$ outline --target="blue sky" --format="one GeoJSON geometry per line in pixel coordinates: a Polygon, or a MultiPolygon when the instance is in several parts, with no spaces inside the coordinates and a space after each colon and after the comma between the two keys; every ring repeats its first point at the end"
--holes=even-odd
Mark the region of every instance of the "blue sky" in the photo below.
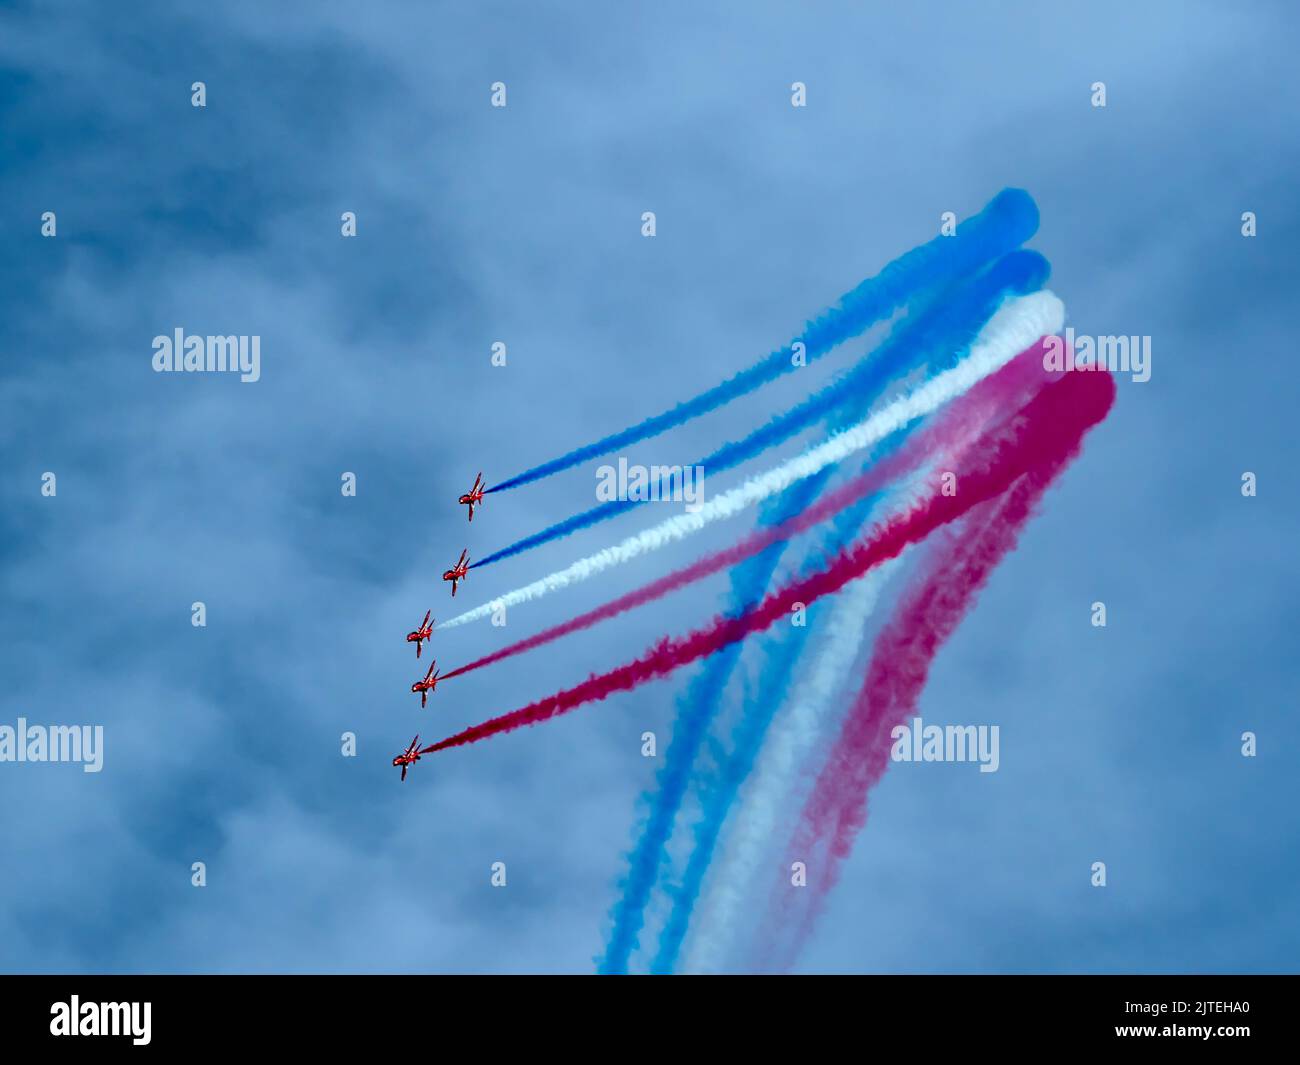
{"type": "MultiPolygon", "coordinates": [[[[1286,4],[1121,4],[744,4],[314,5],[310,19],[273,5],[17,5],[0,11],[2,346],[0,350],[0,720],[105,726],[105,770],[0,763],[0,969],[7,971],[592,971],[652,763],[639,755],[641,732],[669,733],[683,675],[546,725],[423,762],[402,787],[388,762],[417,730],[429,741],[577,680],[707,616],[725,601],[725,576],[522,660],[449,683],[420,714],[406,630],[449,606],[439,574],[465,546],[481,555],[593,502],[590,468],[489,499],[469,528],[454,500],[481,468],[490,482],[693,395],[787,341],[809,316],[937,228],[941,212],[973,213],[1006,184],[1028,188],[1041,208],[1040,249],[1078,332],[1152,336],[1152,380],[1131,383],[938,662],[920,710],[927,719],[1001,725],[1001,769],[895,765],[872,798],[871,818],[802,966],[809,971],[1294,971],[1299,953],[1296,498],[1290,311],[1297,267],[1295,12],[1286,4]],[[152,373],[151,340],[175,329],[261,335],[261,381],[152,373]],[[1109,866],[1105,891],[1088,886],[1094,860],[1109,866]],[[794,80],[808,83],[808,108],[789,107],[794,80]],[[341,212],[357,212],[358,237],[340,238],[341,212]],[[489,107],[492,82],[508,84],[509,107],[489,107]],[[507,862],[508,888],[488,885],[492,862],[507,862]],[[207,862],[208,887],[190,887],[191,862],[207,862]],[[1259,734],[1258,758],[1239,754],[1244,730],[1259,734]],[[357,473],[357,498],[339,495],[341,472],[357,473]],[[40,496],[42,472],[58,473],[58,497],[40,496]],[[1104,631],[1087,621],[1096,599],[1109,607],[1104,631]],[[58,237],[40,236],[42,212],[57,212],[58,237]],[[346,730],[358,735],[359,757],[339,757],[346,730]],[[508,366],[489,364],[493,341],[508,343],[508,366]],[[659,218],[655,240],[639,235],[644,210],[659,218]],[[207,603],[207,628],[190,626],[193,601],[207,603]],[[1258,213],[1259,236],[1239,235],[1246,210],[1258,213]],[[1240,496],[1245,470],[1258,474],[1258,497],[1240,496]],[[1096,80],[1107,83],[1108,107],[1089,106],[1096,80]],[[189,104],[195,80],[207,83],[207,108],[189,104]]],[[[632,451],[632,461],[687,462],[793,402],[867,349],[858,340],[817,367],[632,451]]],[[[473,605],[609,541],[607,527],[474,573],[455,602],[473,605]]],[[[663,557],[511,615],[518,636],[662,571],[663,557]]],[[[454,666],[498,645],[500,630],[471,625],[434,638],[439,665],[454,666]]],[[[737,535],[729,526],[672,552],[673,564],[737,535]]]]}

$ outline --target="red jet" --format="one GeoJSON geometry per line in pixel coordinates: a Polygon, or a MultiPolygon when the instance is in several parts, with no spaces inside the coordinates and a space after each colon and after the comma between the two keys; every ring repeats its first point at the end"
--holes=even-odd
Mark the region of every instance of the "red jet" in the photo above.
{"type": "Polygon", "coordinates": [[[426,614],[420,627],[416,630],[407,634],[406,641],[415,643],[417,651],[417,658],[420,658],[422,641],[431,639],[432,629],[431,616],[431,611],[426,611],[426,614]]]}
{"type": "Polygon", "coordinates": [[[466,577],[469,566],[467,554],[467,549],[463,549],[459,560],[453,568],[445,571],[442,576],[443,581],[452,581],[452,595],[455,596],[458,582],[466,577]]]}
{"type": "Polygon", "coordinates": [[[462,494],[459,498],[458,503],[468,506],[469,521],[472,522],[474,507],[482,502],[485,490],[481,472],[477,476],[473,486],[468,493],[462,494]]]}
{"type": "Polygon", "coordinates": [[[435,673],[436,659],[431,664],[424,678],[414,683],[411,688],[412,693],[421,693],[421,708],[426,707],[428,694],[435,690],[439,678],[435,673]]]}
{"type": "Polygon", "coordinates": [[[405,780],[407,768],[420,759],[422,753],[428,753],[428,749],[421,751],[418,745],[419,738],[417,734],[405,752],[395,757],[392,763],[394,767],[401,766],[401,781],[405,780]]]}

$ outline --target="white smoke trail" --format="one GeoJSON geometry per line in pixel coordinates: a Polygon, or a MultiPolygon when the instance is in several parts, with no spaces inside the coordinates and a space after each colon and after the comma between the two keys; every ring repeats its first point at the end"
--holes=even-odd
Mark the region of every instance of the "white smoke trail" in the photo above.
{"type": "Polygon", "coordinates": [[[491,616],[496,610],[529,601],[592,577],[605,570],[682,539],[719,520],[725,519],[876,443],[916,419],[929,414],[989,376],[1043,336],[1058,332],[1064,324],[1064,305],[1051,291],[1042,291],[1007,301],[985,325],[967,356],[958,365],[939,374],[851,428],[779,466],[752,477],[735,488],[707,502],[696,511],[678,515],[551,574],[437,625],[442,630],[491,616]]]}

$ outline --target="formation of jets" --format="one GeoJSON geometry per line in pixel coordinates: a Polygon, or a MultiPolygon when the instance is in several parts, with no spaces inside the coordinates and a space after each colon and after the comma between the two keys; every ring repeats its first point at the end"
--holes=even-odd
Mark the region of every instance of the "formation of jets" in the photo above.
{"type": "MultiPolygon", "coordinates": [[[[421,708],[427,707],[428,694],[435,691],[439,676],[436,670],[436,660],[432,660],[424,677],[411,685],[411,692],[421,694],[421,708]]],[[[468,507],[468,520],[472,522],[475,506],[482,504],[486,488],[481,471],[470,490],[459,497],[458,503],[468,507]]],[[[406,635],[406,642],[415,644],[417,659],[421,657],[422,644],[432,638],[433,620],[429,609],[418,627],[406,635]]],[[[454,566],[443,573],[442,580],[451,582],[451,594],[455,596],[459,581],[466,578],[469,567],[468,549],[465,548],[454,566]]],[[[419,761],[422,752],[419,747],[418,733],[408,748],[393,759],[393,767],[401,767],[401,780],[405,780],[408,767],[419,761]]]]}

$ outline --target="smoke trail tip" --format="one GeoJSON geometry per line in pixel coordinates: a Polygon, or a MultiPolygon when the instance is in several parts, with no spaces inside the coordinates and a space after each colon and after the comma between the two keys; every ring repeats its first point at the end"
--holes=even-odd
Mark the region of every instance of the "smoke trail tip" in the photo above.
{"type": "Polygon", "coordinates": [[[1003,217],[1008,224],[1013,224],[1018,231],[1025,233],[1025,239],[1031,237],[1039,229],[1040,215],[1036,202],[1026,189],[1015,187],[1006,187],[997,194],[985,208],[986,212],[1003,217]]]}

